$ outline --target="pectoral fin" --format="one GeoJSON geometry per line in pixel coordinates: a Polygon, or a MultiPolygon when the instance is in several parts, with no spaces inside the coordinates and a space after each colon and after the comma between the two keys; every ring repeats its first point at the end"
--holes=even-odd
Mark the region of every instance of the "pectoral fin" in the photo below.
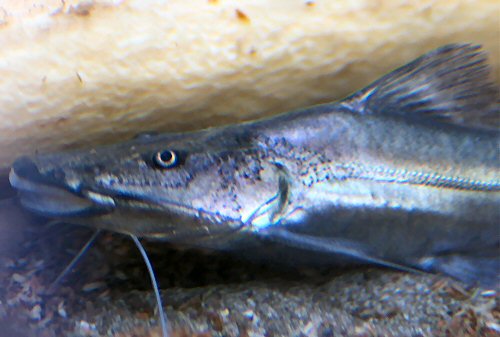
{"type": "Polygon", "coordinates": [[[290,231],[281,227],[269,227],[258,232],[258,234],[274,242],[280,243],[288,246],[306,250],[338,255],[354,259],[362,263],[372,264],[412,273],[423,273],[417,269],[405,265],[379,258],[374,255],[369,253],[365,247],[347,240],[332,238],[325,238],[296,233],[290,231]]]}
{"type": "Polygon", "coordinates": [[[478,284],[484,287],[496,289],[500,288],[500,256],[496,247],[486,254],[474,256],[465,254],[454,254],[424,258],[411,265],[390,261],[372,254],[367,247],[348,240],[333,238],[326,238],[302,234],[293,232],[281,227],[271,227],[259,231],[258,234],[272,241],[292,247],[310,251],[318,252],[351,258],[363,263],[381,266],[412,273],[434,272],[438,272],[442,273],[469,284],[478,284]]]}
{"type": "Polygon", "coordinates": [[[485,54],[480,51],[480,46],[467,44],[452,44],[437,49],[386,75],[359,92],[346,99],[342,104],[354,112],[364,114],[382,114],[424,120],[436,120],[446,123],[485,129],[494,129],[500,127],[500,92],[498,87],[489,80],[490,71],[485,54]]]}

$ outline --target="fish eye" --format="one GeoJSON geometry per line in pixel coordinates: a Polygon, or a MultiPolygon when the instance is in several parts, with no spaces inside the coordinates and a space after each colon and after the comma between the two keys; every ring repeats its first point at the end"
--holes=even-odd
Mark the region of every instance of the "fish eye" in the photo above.
{"type": "Polygon", "coordinates": [[[155,165],[161,168],[171,168],[178,164],[178,157],[176,153],[174,151],[170,150],[163,150],[165,151],[160,151],[155,154],[153,158],[153,163],[154,161],[155,165]]]}

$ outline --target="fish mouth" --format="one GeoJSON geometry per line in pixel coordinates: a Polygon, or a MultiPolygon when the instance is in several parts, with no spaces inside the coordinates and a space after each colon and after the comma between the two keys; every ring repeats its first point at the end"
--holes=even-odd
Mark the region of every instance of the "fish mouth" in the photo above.
{"type": "Polygon", "coordinates": [[[61,182],[47,177],[41,174],[35,163],[30,159],[26,157],[22,157],[14,162],[9,175],[9,179],[11,186],[17,189],[21,204],[26,208],[33,212],[46,217],[71,217],[86,216],[98,213],[108,212],[115,206],[114,201],[111,197],[90,191],[78,192],[73,191],[61,182]]]}

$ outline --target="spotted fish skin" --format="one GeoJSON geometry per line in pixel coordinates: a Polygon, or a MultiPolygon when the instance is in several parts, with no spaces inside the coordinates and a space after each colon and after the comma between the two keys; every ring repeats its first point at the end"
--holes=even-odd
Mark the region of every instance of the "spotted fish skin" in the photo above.
{"type": "Polygon", "coordinates": [[[475,45],[446,45],[388,74],[362,90],[338,102],[316,106],[257,121],[185,133],[171,133],[141,137],[128,142],[93,149],[20,158],[12,167],[10,179],[25,207],[49,217],[93,227],[186,245],[239,252],[249,256],[288,263],[323,264],[368,263],[408,270],[440,271],[465,281],[498,285],[500,228],[499,119],[499,88],[489,81],[485,55],[475,45]]]}

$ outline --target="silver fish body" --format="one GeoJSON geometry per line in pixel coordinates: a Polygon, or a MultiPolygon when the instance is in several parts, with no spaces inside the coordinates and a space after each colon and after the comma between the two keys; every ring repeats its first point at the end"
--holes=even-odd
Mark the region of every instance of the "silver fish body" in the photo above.
{"type": "Polygon", "coordinates": [[[500,229],[499,224],[500,195],[498,111],[498,88],[488,82],[484,56],[477,47],[466,45],[451,45],[440,48],[389,74],[357,93],[339,102],[317,106],[258,121],[185,133],[174,133],[143,137],[124,143],[93,149],[20,158],[12,167],[9,181],[18,189],[22,204],[33,211],[68,222],[182,244],[228,250],[244,250],[246,254],[279,259],[293,264],[297,262],[331,264],[357,262],[444,272],[465,281],[489,284],[498,282],[500,229]]]}

